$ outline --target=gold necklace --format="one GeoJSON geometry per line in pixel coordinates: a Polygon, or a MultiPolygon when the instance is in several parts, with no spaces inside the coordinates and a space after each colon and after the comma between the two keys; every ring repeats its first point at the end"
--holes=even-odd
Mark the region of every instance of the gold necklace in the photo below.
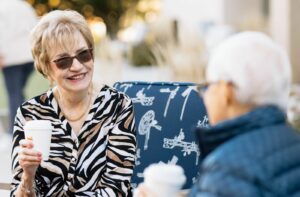
{"type": "Polygon", "coordinates": [[[72,122],[78,121],[78,120],[82,119],[82,118],[89,110],[91,104],[92,96],[89,92],[88,94],[89,98],[88,104],[85,110],[77,117],[68,117],[64,111],[63,112],[62,105],[62,101],[60,99],[60,94],[58,90],[57,91],[57,96],[58,104],[59,102],[61,104],[60,108],[61,112],[66,119],[72,122]]]}

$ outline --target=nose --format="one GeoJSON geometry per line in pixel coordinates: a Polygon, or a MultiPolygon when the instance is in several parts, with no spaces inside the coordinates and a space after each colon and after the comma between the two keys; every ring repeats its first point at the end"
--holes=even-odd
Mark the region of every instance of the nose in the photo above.
{"type": "Polygon", "coordinates": [[[80,61],[76,58],[73,58],[73,60],[72,64],[70,68],[70,70],[77,71],[75,70],[80,70],[83,66],[83,64],[79,62],[80,61]]]}

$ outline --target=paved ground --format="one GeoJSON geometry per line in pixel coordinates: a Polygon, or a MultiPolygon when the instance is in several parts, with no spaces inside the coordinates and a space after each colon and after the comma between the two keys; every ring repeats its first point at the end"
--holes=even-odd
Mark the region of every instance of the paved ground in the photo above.
{"type": "MultiPolygon", "coordinates": [[[[5,135],[2,133],[0,133],[0,182],[3,182],[8,183],[11,181],[10,160],[10,155],[11,147],[10,149],[11,143],[11,139],[9,135],[5,135]]],[[[0,189],[0,196],[3,197],[9,196],[9,192],[7,191],[1,191],[0,189]]]]}

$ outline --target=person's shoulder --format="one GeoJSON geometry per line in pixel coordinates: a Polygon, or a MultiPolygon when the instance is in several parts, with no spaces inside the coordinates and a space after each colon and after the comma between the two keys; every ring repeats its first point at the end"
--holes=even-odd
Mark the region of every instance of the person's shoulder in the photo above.
{"type": "MultiPolygon", "coordinates": [[[[242,137],[240,143],[244,143],[246,141],[250,141],[252,144],[252,146],[256,146],[262,153],[262,150],[266,150],[266,153],[270,152],[272,153],[277,151],[270,151],[273,150],[281,150],[287,147],[293,146],[293,144],[297,144],[300,143],[300,133],[294,128],[286,121],[284,122],[280,122],[277,124],[271,125],[267,127],[264,127],[253,132],[249,133],[249,135],[245,135],[243,140],[243,138],[242,137]]],[[[249,143],[248,146],[251,146],[249,143]]]]}
{"type": "Polygon", "coordinates": [[[113,87],[107,85],[103,85],[99,88],[100,87],[96,88],[96,89],[98,93],[98,97],[100,97],[104,95],[112,99],[117,99],[122,100],[131,101],[130,97],[126,94],[125,93],[118,90],[113,87]]]}
{"type": "Polygon", "coordinates": [[[215,150],[209,154],[206,161],[208,165],[214,165],[215,163],[219,163],[223,165],[232,166],[230,165],[237,166],[237,165],[251,167],[251,165],[255,165],[263,162],[267,158],[274,157],[272,156],[281,155],[283,151],[291,155],[294,150],[300,151],[300,146],[296,145],[300,143],[300,133],[298,132],[287,123],[283,123],[268,127],[264,127],[260,129],[256,129],[252,131],[238,136],[222,144],[215,150]],[[235,161],[240,161],[238,163],[235,161]]]}
{"type": "Polygon", "coordinates": [[[21,108],[23,107],[35,105],[44,106],[49,104],[49,100],[51,97],[51,96],[53,97],[52,91],[50,90],[48,90],[48,91],[41,94],[33,97],[24,102],[21,106],[21,108]]]}

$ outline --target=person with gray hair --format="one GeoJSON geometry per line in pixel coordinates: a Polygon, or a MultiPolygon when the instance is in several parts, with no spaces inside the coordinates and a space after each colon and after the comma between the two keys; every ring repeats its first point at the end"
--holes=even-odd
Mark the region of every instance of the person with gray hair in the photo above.
{"type": "Polygon", "coordinates": [[[233,196],[246,197],[273,196],[300,196],[300,190],[300,134],[288,123],[286,114],[291,77],[291,66],[286,52],[266,35],[258,32],[243,32],[234,35],[224,41],[215,49],[210,57],[206,73],[207,83],[201,88],[210,123],[209,128],[199,128],[196,132],[199,139],[199,147],[203,158],[198,179],[190,191],[189,197],[210,197],[233,196]]]}

